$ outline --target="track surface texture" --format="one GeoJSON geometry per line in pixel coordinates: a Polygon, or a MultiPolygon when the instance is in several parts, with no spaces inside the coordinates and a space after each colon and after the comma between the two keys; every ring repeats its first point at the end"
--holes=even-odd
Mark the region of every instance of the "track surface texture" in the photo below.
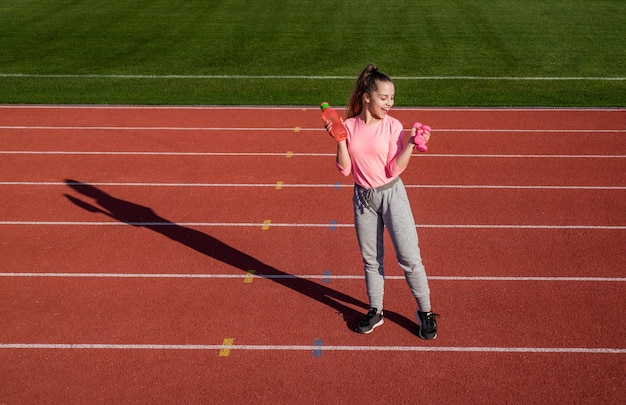
{"type": "Polygon", "coordinates": [[[391,113],[408,127],[416,119],[433,127],[428,153],[415,155],[402,177],[411,200],[432,293],[433,310],[441,315],[437,340],[419,340],[414,316],[415,304],[386,238],[386,322],[369,336],[351,331],[367,309],[367,299],[351,212],[352,182],[334,168],[334,141],[324,132],[318,108],[120,107],[96,106],[0,106],[0,404],[55,403],[266,403],[270,404],[395,403],[589,403],[618,404],[626,397],[626,273],[626,110],[552,109],[396,109],[391,113]]]}

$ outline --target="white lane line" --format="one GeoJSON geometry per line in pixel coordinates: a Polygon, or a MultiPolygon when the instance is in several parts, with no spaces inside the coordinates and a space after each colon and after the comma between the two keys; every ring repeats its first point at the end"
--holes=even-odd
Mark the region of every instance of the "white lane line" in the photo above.
{"type": "Polygon", "coordinates": [[[626,354],[626,348],[597,347],[593,348],[579,347],[491,347],[469,346],[360,346],[338,345],[321,346],[313,345],[237,345],[169,344],[89,344],[75,343],[71,344],[49,343],[1,343],[0,349],[39,350],[169,350],[187,350],[218,351],[223,349],[256,351],[305,351],[309,352],[314,350],[331,351],[367,351],[372,352],[376,351],[389,352],[463,352],[486,353],[514,353],[593,354],[626,354]]]}
{"type": "MultiPolygon", "coordinates": [[[[294,132],[296,127],[196,127],[144,126],[56,126],[34,125],[0,125],[0,129],[7,130],[63,130],[67,131],[79,130],[92,131],[96,130],[103,131],[187,131],[191,132],[202,131],[236,132],[253,131],[265,132],[267,131],[276,132],[283,131],[294,132]]],[[[513,129],[475,128],[438,128],[432,131],[437,133],[456,132],[466,133],[470,132],[491,133],[563,133],[568,134],[575,133],[579,134],[608,133],[626,133],[626,129],[595,129],[591,128],[587,129],[529,129],[517,128],[513,129]]],[[[310,131],[317,132],[321,132],[326,131],[321,127],[297,127],[298,133],[310,131]]],[[[405,128],[405,130],[410,130],[410,128],[405,128]]]]}
{"type": "MultiPolygon", "coordinates": [[[[276,183],[269,183],[265,184],[261,183],[156,183],[130,182],[126,183],[114,182],[90,182],[86,183],[68,182],[20,182],[0,181],[0,186],[78,186],[85,185],[101,187],[103,186],[118,187],[173,187],[226,188],[276,188],[276,183]]],[[[581,186],[571,185],[567,186],[547,185],[535,185],[531,186],[525,185],[417,185],[405,184],[405,188],[434,189],[513,189],[568,190],[626,190],[626,186],[581,186]]],[[[353,188],[353,184],[291,184],[282,182],[280,185],[284,188],[331,188],[335,189],[340,188],[353,188]]]]}
{"type": "MultiPolygon", "coordinates": [[[[12,73],[0,73],[0,77],[13,78],[69,78],[82,79],[86,78],[105,79],[139,79],[162,80],[178,79],[205,80],[308,80],[354,80],[354,76],[334,75],[214,75],[158,75],[136,74],[76,74],[72,73],[56,74],[12,73]]],[[[588,76],[473,76],[469,75],[443,76],[433,75],[435,76],[394,76],[394,80],[421,81],[443,81],[447,80],[462,81],[468,80],[473,81],[625,81],[626,77],[588,76]]]]}
{"type": "MultiPolygon", "coordinates": [[[[123,225],[154,227],[157,226],[177,226],[200,227],[261,227],[266,226],[273,227],[296,228],[329,228],[329,223],[315,224],[311,223],[307,224],[303,223],[271,223],[270,225],[263,223],[219,223],[197,222],[181,222],[177,223],[169,222],[130,222],[106,221],[102,222],[78,221],[0,221],[0,226],[125,226],[123,225]]],[[[626,225],[519,225],[505,224],[501,225],[495,224],[417,224],[416,228],[437,228],[444,229],[448,228],[459,229],[545,229],[566,230],[571,229],[594,230],[626,230],[626,225]]],[[[338,224],[334,223],[332,227],[341,228],[353,228],[354,224],[338,224]]]]}
{"type": "MultiPolygon", "coordinates": [[[[105,156],[110,155],[117,155],[121,156],[128,155],[132,156],[135,155],[139,156],[143,155],[150,156],[236,156],[274,156],[285,157],[289,154],[286,152],[201,152],[165,152],[133,151],[0,151],[0,154],[9,155],[101,155],[105,156]]],[[[335,155],[325,153],[323,154],[298,154],[291,152],[288,157],[297,156],[333,156],[335,155]]]]}
{"type": "MultiPolygon", "coordinates": [[[[291,151],[283,152],[173,152],[151,151],[50,151],[0,150],[0,155],[81,155],[124,156],[214,156],[241,157],[253,157],[257,156],[270,157],[330,157],[336,156],[331,153],[300,153],[291,151]]],[[[429,153],[420,155],[420,158],[433,158],[437,157],[452,158],[491,158],[540,159],[620,159],[626,158],[626,155],[574,155],[552,154],[443,154],[429,153]]]]}
{"type": "MultiPolygon", "coordinates": [[[[222,111],[239,110],[255,110],[288,111],[296,109],[304,111],[308,110],[319,111],[319,105],[302,106],[292,105],[281,106],[251,105],[236,105],[230,106],[208,105],[113,105],[102,104],[86,105],[62,104],[25,104],[23,105],[1,104],[0,109],[37,110],[53,109],[58,110],[86,110],[90,109],[97,110],[155,110],[159,111],[168,110],[172,111],[189,110],[209,110],[213,111],[218,110],[222,111]]],[[[626,108],[618,107],[511,107],[504,106],[496,107],[404,107],[396,106],[393,111],[414,111],[465,112],[568,112],[596,112],[600,113],[611,112],[625,112],[626,108]]],[[[340,106],[336,107],[345,109],[346,105],[340,106]]]]}
{"type": "MultiPolygon", "coordinates": [[[[198,131],[226,131],[230,132],[253,131],[270,131],[274,132],[281,131],[288,131],[293,132],[296,127],[161,127],[139,126],[0,126],[0,129],[25,130],[91,130],[114,131],[198,131]]],[[[299,128],[300,131],[323,131],[323,128],[299,128]]]]}
{"type": "MultiPolygon", "coordinates": [[[[186,279],[246,279],[251,277],[259,279],[308,279],[312,280],[321,279],[358,280],[364,279],[362,275],[325,275],[319,274],[303,275],[282,274],[278,275],[248,274],[193,274],[185,273],[180,274],[174,273],[66,273],[6,272],[0,273],[0,277],[49,278],[127,278],[186,279]]],[[[505,276],[428,276],[428,280],[447,281],[475,281],[538,282],[599,282],[616,283],[626,282],[626,278],[614,277],[577,277],[505,276]]],[[[404,276],[385,276],[389,280],[405,280],[404,276]]]]}

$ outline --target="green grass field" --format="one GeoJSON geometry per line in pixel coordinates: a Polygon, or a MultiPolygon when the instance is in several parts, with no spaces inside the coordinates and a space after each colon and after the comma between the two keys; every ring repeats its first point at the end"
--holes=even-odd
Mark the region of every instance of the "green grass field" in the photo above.
{"type": "Polygon", "coordinates": [[[316,105],[323,99],[337,105],[345,103],[356,74],[371,61],[396,80],[396,104],[400,106],[563,106],[626,107],[626,0],[496,0],[423,1],[403,0],[384,2],[365,0],[322,1],[166,0],[0,0],[0,47],[0,103],[256,105],[316,105]]]}

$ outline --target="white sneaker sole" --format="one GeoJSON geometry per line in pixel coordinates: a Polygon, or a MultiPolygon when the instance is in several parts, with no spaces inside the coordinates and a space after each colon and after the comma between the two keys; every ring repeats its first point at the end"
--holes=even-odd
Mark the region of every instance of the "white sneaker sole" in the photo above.
{"type": "Polygon", "coordinates": [[[362,332],[357,329],[357,332],[363,334],[367,334],[372,333],[375,328],[382,325],[384,323],[384,319],[381,319],[380,321],[373,325],[372,324],[372,328],[370,330],[362,332]]]}

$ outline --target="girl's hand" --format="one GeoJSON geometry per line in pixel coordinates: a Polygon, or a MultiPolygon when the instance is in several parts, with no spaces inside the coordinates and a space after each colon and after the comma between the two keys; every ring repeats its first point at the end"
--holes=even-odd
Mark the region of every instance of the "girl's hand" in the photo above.
{"type": "Polygon", "coordinates": [[[428,130],[423,129],[423,136],[426,144],[429,140],[431,135],[430,131],[430,127],[428,127],[428,130]]]}
{"type": "MultiPolygon", "coordinates": [[[[325,120],[323,120],[325,129],[326,129],[329,135],[330,136],[338,142],[340,142],[346,140],[347,136],[346,132],[345,131],[341,131],[337,134],[332,132],[332,126],[333,126],[332,122],[325,120]]],[[[340,118],[342,125],[344,121],[343,118],[340,118]]]]}
{"type": "Polygon", "coordinates": [[[328,133],[330,134],[330,132],[332,124],[328,121],[324,120],[323,123],[324,121],[324,126],[328,133]]]}
{"type": "Polygon", "coordinates": [[[412,142],[415,144],[420,152],[426,152],[427,149],[426,144],[429,141],[431,128],[418,122],[414,122],[411,129],[412,142]]]}

